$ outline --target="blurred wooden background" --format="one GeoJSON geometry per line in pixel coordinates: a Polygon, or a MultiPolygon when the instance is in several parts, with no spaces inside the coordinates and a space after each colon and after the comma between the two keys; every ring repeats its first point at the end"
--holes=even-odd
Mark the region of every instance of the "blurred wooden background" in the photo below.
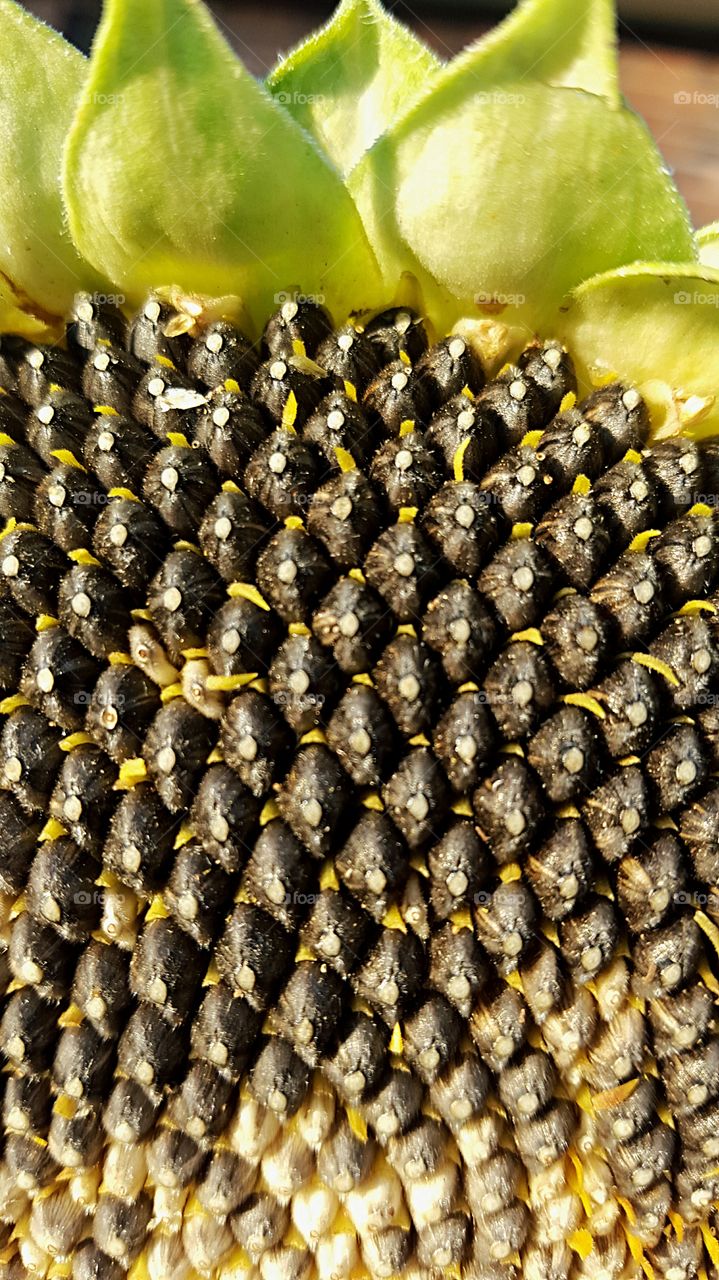
{"type": "MultiPolygon", "coordinates": [[[[627,99],[646,120],[688,204],[696,226],[719,219],[719,51],[709,49],[709,39],[699,48],[673,46],[647,38],[620,24],[622,83],[627,99]]],[[[333,4],[316,0],[300,4],[279,0],[209,0],[224,33],[253,73],[262,77],[282,54],[332,12],[333,4]]],[[[403,3],[391,4],[393,11],[411,25],[441,56],[449,57],[482,32],[483,23],[467,12],[448,17],[445,5],[425,6],[427,17],[420,17],[403,3]]],[[[81,48],[89,47],[99,12],[99,0],[24,0],[26,6],[61,30],[81,48]]],[[[691,4],[691,0],[678,0],[678,6],[691,4]]]]}

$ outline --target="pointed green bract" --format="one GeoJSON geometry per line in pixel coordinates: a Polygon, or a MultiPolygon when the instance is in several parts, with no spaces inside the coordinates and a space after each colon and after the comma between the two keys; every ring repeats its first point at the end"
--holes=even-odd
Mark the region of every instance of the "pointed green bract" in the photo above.
{"type": "Polygon", "coordinates": [[[699,229],[696,233],[696,238],[700,262],[710,267],[719,268],[719,222],[715,222],[699,229]]]}
{"type": "Polygon", "coordinates": [[[0,48],[2,59],[0,82],[0,152],[3,168],[0,204],[0,278],[4,278],[0,292],[0,328],[30,329],[36,333],[37,321],[22,322],[24,311],[63,315],[78,288],[93,287],[97,277],[78,255],[65,226],[60,191],[61,150],[78,95],[83,91],[87,61],[58,35],[10,0],[0,0],[0,48]]]}
{"type": "Polygon", "coordinates": [[[309,138],[237,61],[199,0],[108,0],[92,56],[88,86],[70,132],[65,157],[65,192],[72,234],[82,253],[134,302],[150,287],[173,284],[202,294],[239,294],[256,323],[274,308],[279,293],[295,287],[324,299],[333,311],[376,303],[377,281],[375,262],[353,203],[340,179],[309,138]]]}
{"type": "Polygon", "coordinates": [[[469,68],[463,76],[444,83],[363,158],[349,181],[387,280],[394,281],[403,269],[415,270],[429,298],[438,285],[465,309],[506,307],[521,315],[531,329],[550,326],[557,307],[570,289],[594,274],[644,258],[691,261],[695,249],[686,210],[644,126],[630,111],[613,109],[602,98],[576,90],[526,83],[478,93],[469,68]]]}
{"type": "Polygon", "coordinates": [[[661,380],[678,404],[677,426],[689,435],[700,436],[719,431],[719,270],[693,264],[685,265],[640,263],[584,282],[575,292],[561,318],[561,334],[570,345],[585,381],[596,381],[613,374],[640,387],[648,383],[650,401],[656,393],[653,384],[661,380]]]}
{"type": "Polygon", "coordinates": [[[506,20],[460,54],[448,68],[443,78],[445,83],[461,79],[469,72],[477,91],[517,82],[537,82],[563,87],[579,88],[604,97],[617,107],[619,100],[614,0],[561,0],[523,0],[506,20]]]}
{"type": "Polygon", "coordinates": [[[436,57],[415,35],[389,15],[376,0],[343,0],[331,21],[288,55],[268,79],[268,88],[302,126],[311,132],[342,173],[347,173],[411,101],[426,90],[440,64],[436,57]]]}

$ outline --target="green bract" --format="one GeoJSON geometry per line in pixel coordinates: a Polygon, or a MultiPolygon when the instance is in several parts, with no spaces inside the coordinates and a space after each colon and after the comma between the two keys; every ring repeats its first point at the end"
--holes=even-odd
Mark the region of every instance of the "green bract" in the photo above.
{"type": "Polygon", "coordinates": [[[436,281],[464,309],[487,303],[519,308],[530,327],[547,327],[566,293],[590,275],[649,255],[684,261],[692,255],[692,237],[683,204],[659,162],[645,127],[629,111],[612,109],[603,99],[581,91],[521,82],[501,90],[476,93],[469,67],[460,79],[437,77],[443,83],[363,159],[349,179],[388,283],[398,274],[408,250],[431,282],[436,281]]]}
{"type": "Polygon", "coordinates": [[[191,0],[109,0],[93,51],[87,87],[70,132],[65,155],[64,187],[72,235],[82,254],[132,300],[139,300],[150,286],[175,284],[208,294],[238,294],[256,323],[274,307],[277,294],[291,286],[324,298],[331,309],[341,311],[349,297],[360,306],[376,302],[378,289],[374,259],[356,210],[339,177],[305,133],[240,64],[218,32],[205,8],[191,0]]]}
{"type": "Polygon", "coordinates": [[[68,307],[76,290],[92,283],[95,274],[80,259],[64,224],[59,178],[63,140],[72,118],[74,105],[82,91],[87,61],[59,36],[9,0],[0,0],[0,153],[4,170],[0,195],[0,328],[38,328],[47,314],[61,315],[68,307]],[[26,327],[22,320],[23,313],[29,314],[26,327]]]}
{"type": "Polygon", "coordinates": [[[614,6],[612,0],[584,0],[580,5],[574,0],[521,0],[514,12],[493,31],[459,55],[447,70],[446,81],[460,80],[467,74],[471,77],[477,91],[520,82],[534,82],[581,89],[602,96],[615,105],[619,105],[614,6]]]}
{"type": "Polygon", "coordinates": [[[643,263],[611,272],[582,284],[574,293],[564,312],[561,328],[588,384],[614,374],[641,387],[649,382],[649,398],[662,406],[665,413],[670,409],[668,391],[677,410],[674,425],[697,437],[719,431],[719,270],[692,264],[685,266],[643,263]]]}
{"type": "Polygon", "coordinates": [[[266,81],[272,93],[302,126],[311,132],[339,169],[346,174],[370,146],[406,108],[410,101],[425,91],[439,65],[438,58],[407,29],[387,14],[377,0],[343,0],[331,21],[285,58],[266,81]]]}
{"type": "Polygon", "coordinates": [[[134,305],[148,289],[166,286],[213,296],[237,295],[255,329],[289,289],[320,298],[340,320],[350,312],[380,307],[413,289],[440,330],[461,319],[495,317],[492,339],[499,353],[503,321],[514,335],[559,334],[574,345],[587,381],[614,373],[648,386],[651,403],[661,408],[663,429],[716,430],[719,223],[692,234],[685,208],[644,126],[623,106],[618,89],[612,0],[524,0],[496,30],[444,66],[418,39],[386,13],[378,0],[343,0],[332,20],[281,62],[264,87],[251,77],[224,42],[200,0],[108,0],[89,64],[67,44],[9,0],[0,0],[0,138],[6,173],[0,203],[0,327],[37,337],[53,332],[79,286],[117,292],[134,305]]]}
{"type": "Polygon", "coordinates": [[[568,0],[528,0],[496,31],[438,72],[425,96],[365,155],[348,179],[388,282],[411,260],[435,305],[446,307],[445,320],[460,310],[488,304],[519,310],[530,327],[551,327],[555,309],[567,292],[588,276],[648,256],[687,259],[694,253],[687,213],[644,126],[618,102],[611,8],[602,0],[577,8],[568,0]]]}
{"type": "Polygon", "coordinates": [[[696,237],[700,261],[704,264],[711,267],[719,267],[719,221],[697,230],[696,237]]]}

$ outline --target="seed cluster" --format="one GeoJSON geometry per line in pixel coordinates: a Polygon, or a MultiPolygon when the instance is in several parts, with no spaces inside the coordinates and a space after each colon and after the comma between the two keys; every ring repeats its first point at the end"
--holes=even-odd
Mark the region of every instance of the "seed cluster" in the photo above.
{"type": "Polygon", "coordinates": [[[612,382],[578,405],[571,357],[557,342],[535,343],[489,383],[469,342],[457,334],[431,345],[422,319],[401,308],[337,330],[316,304],[285,302],[255,348],[224,321],[184,334],[169,306],[153,295],[132,322],[80,295],[61,350],[2,338],[0,417],[0,688],[0,895],[3,975],[0,1277],[287,1279],[456,1275],[472,1280],[611,1280],[643,1274],[685,1280],[716,1274],[719,1186],[719,785],[719,519],[699,496],[718,491],[716,448],[673,439],[648,446],[648,414],[637,391],[612,382]]]}

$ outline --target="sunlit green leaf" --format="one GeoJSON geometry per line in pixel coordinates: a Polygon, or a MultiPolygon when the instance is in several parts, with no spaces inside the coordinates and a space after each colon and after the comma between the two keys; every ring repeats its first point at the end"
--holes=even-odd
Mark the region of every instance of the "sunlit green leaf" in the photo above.
{"type": "Polygon", "coordinates": [[[195,0],[109,0],[93,51],[88,88],[71,130],[66,151],[65,188],[72,234],[82,253],[134,301],[151,285],[172,284],[207,294],[239,294],[256,321],[273,308],[277,294],[292,287],[323,297],[335,311],[375,303],[378,285],[374,259],[356,211],[338,175],[295,122],[249,74],[226,45],[205,8],[195,0]]]}
{"type": "MultiPolygon", "coordinates": [[[[405,269],[416,271],[432,306],[438,285],[462,309],[505,306],[522,315],[530,328],[546,326],[565,294],[588,276],[644,258],[689,261],[695,252],[686,210],[643,124],[626,109],[614,109],[597,95],[526,82],[478,93],[470,71],[435,91],[365,156],[348,180],[389,284],[405,269]]],[[[452,304],[446,304],[441,318],[451,318],[452,304]]]]}
{"type": "Polygon", "coordinates": [[[719,431],[719,271],[704,266],[642,263],[589,280],[576,290],[561,320],[561,330],[572,349],[586,383],[599,380],[611,373],[647,389],[650,398],[669,406],[668,396],[661,396],[661,383],[667,388],[676,409],[675,426],[695,436],[719,431]]]}
{"type": "Polygon", "coordinates": [[[0,222],[0,276],[5,277],[0,306],[0,325],[23,329],[22,312],[34,304],[44,312],[62,314],[68,309],[76,289],[93,285],[94,275],[79,257],[65,228],[60,191],[61,150],[78,95],[82,92],[87,61],[58,35],[10,0],[0,0],[0,157],[1,175],[0,222]]]}
{"type": "Polygon", "coordinates": [[[696,238],[699,254],[699,261],[708,266],[719,268],[719,222],[715,222],[699,229],[696,233],[696,238]]]}
{"type": "Polygon", "coordinates": [[[425,91],[440,63],[434,54],[404,26],[393,19],[377,0],[343,0],[331,21],[288,55],[267,80],[269,89],[303,127],[309,130],[343,173],[347,172],[418,94],[425,91]]]}

